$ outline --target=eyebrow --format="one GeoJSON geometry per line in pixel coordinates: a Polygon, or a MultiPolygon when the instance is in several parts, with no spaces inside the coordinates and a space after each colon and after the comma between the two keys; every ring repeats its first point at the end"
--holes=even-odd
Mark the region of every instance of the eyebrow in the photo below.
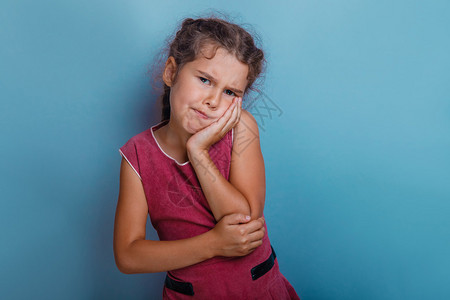
{"type": "MultiPolygon", "coordinates": [[[[196,70],[204,76],[209,78],[213,81],[217,82],[217,79],[216,79],[211,75],[205,72],[198,70],[196,70]]],[[[238,93],[243,94],[244,92],[236,88],[230,87],[230,89],[238,93]]]]}

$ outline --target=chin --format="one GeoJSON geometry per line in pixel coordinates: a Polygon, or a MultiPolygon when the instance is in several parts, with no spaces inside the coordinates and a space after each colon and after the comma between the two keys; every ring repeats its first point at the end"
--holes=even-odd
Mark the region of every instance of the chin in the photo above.
{"type": "Polygon", "coordinates": [[[207,126],[202,127],[198,126],[186,126],[185,131],[186,129],[186,132],[193,135],[194,134],[198,132],[207,126]]]}
{"type": "Polygon", "coordinates": [[[199,123],[195,124],[192,124],[192,126],[187,125],[186,131],[191,134],[194,134],[198,132],[212,124],[213,120],[204,120],[206,121],[204,122],[208,124],[204,124],[199,123]]]}

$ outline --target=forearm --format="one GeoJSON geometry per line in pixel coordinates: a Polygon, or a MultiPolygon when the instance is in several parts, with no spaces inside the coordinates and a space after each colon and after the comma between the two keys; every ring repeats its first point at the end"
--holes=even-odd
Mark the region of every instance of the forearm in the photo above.
{"type": "Polygon", "coordinates": [[[213,214],[216,220],[220,220],[223,216],[234,213],[241,213],[245,215],[251,215],[250,207],[249,203],[242,193],[237,190],[229,181],[224,178],[210,157],[207,150],[202,150],[198,151],[192,150],[188,151],[189,158],[196,173],[204,194],[207,200],[213,214]]]}
{"type": "Polygon", "coordinates": [[[125,249],[115,249],[116,262],[120,271],[127,274],[140,273],[149,273],[169,271],[193,265],[218,255],[213,247],[214,243],[214,237],[211,231],[208,232],[191,238],[179,240],[171,241],[137,240],[131,243],[125,249]]]}

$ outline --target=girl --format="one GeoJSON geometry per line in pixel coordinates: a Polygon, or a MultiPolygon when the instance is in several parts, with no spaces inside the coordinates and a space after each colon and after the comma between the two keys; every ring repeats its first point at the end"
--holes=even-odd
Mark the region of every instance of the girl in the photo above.
{"type": "Polygon", "coordinates": [[[216,18],[203,19],[186,19],[170,45],[168,56],[162,74],[164,85],[162,122],[133,137],[119,150],[122,156],[119,196],[114,229],[114,252],[118,269],[126,274],[167,271],[163,295],[163,299],[299,299],[293,288],[280,272],[274,251],[270,244],[263,218],[265,195],[265,175],[263,158],[260,149],[257,123],[250,113],[241,108],[243,97],[263,70],[264,53],[255,46],[253,38],[241,27],[216,18]],[[147,212],[161,241],[145,240],[145,232],[147,212]]]}

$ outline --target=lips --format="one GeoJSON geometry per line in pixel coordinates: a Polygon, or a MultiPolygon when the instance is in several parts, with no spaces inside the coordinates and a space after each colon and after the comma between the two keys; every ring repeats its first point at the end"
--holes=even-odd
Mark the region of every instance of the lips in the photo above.
{"type": "Polygon", "coordinates": [[[206,114],[201,111],[194,109],[194,110],[199,117],[205,119],[209,119],[209,118],[206,114]]]}

